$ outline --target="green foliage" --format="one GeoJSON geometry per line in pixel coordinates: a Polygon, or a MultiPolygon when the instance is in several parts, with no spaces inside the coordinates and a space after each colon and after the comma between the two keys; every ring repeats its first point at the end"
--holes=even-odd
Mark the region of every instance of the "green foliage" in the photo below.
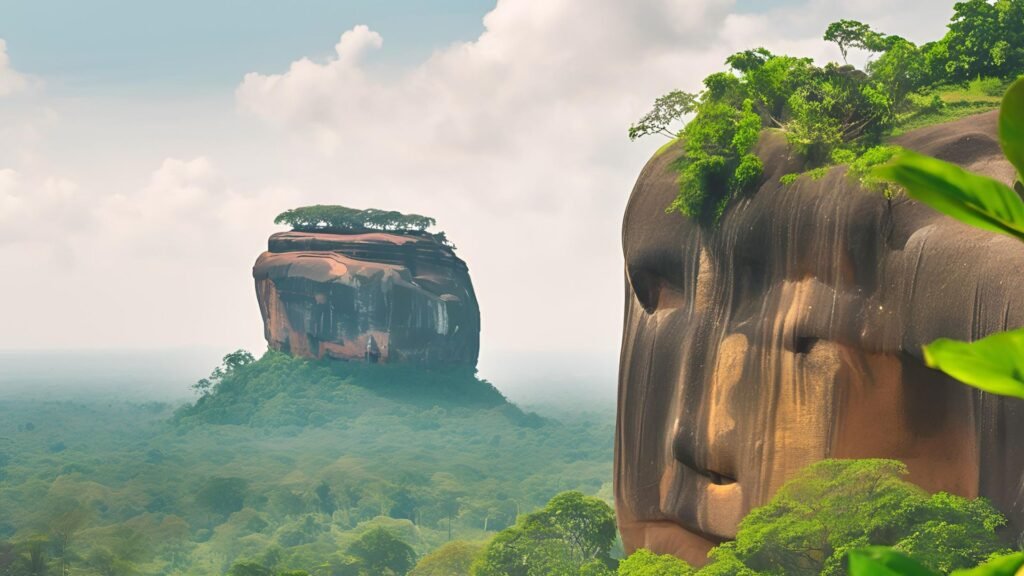
{"type": "Polygon", "coordinates": [[[1020,574],[1020,570],[1024,569],[1024,553],[1015,553],[997,557],[976,568],[956,571],[951,576],[1013,576],[1020,574]]]}
{"type": "Polygon", "coordinates": [[[893,111],[903,110],[909,96],[928,84],[929,72],[926,54],[914,44],[901,38],[894,38],[883,54],[868,64],[867,69],[872,81],[882,86],[889,106],[893,111]]]}
{"type": "Polygon", "coordinates": [[[435,225],[436,221],[432,218],[414,214],[403,214],[399,212],[374,209],[361,210],[337,205],[314,205],[287,210],[276,217],[273,223],[293,226],[293,230],[346,232],[372,230],[397,231],[423,231],[435,225]]]}
{"type": "Polygon", "coordinates": [[[977,341],[969,343],[946,339],[939,339],[924,347],[925,362],[929,367],[938,369],[964,383],[993,394],[1024,398],[1024,329],[1007,332],[997,333],[977,341]]]}
{"type": "Polygon", "coordinates": [[[885,460],[826,460],[807,468],[782,488],[767,505],[754,510],[742,521],[735,541],[713,555],[712,562],[698,573],[702,575],[728,573],[715,564],[742,566],[756,573],[799,575],[845,575],[845,557],[849,551],[869,545],[889,545],[905,551],[931,569],[945,570],[972,566],[1003,547],[994,531],[1006,521],[984,499],[970,500],[942,493],[931,495],[901,478],[907,471],[902,463],[885,460]]]}
{"type": "Polygon", "coordinates": [[[694,573],[693,567],[672,555],[658,555],[645,549],[640,549],[619,563],[617,576],[687,576],[694,573]]]}
{"type": "Polygon", "coordinates": [[[576,490],[555,495],[543,509],[520,518],[515,525],[500,532],[487,546],[472,567],[472,575],[477,576],[538,576],[552,574],[580,574],[584,566],[590,565],[586,570],[591,573],[598,568],[592,562],[606,563],[610,561],[609,554],[615,539],[616,531],[614,511],[603,501],[594,497],[588,497],[576,490]]]}
{"type": "Polygon", "coordinates": [[[238,369],[253,363],[255,359],[252,354],[247,351],[241,349],[228,354],[223,357],[221,366],[216,367],[208,377],[199,380],[192,387],[200,396],[205,396],[211,393],[220,383],[225,377],[229,377],[238,369]]]}
{"type": "Polygon", "coordinates": [[[907,472],[905,464],[889,460],[827,460],[810,466],[782,487],[769,503],[752,511],[740,524],[736,540],[716,546],[709,554],[709,564],[695,572],[681,561],[640,550],[620,563],[619,576],[630,576],[693,573],[700,576],[815,575],[836,575],[851,574],[933,576],[968,567],[1005,551],[997,531],[1006,521],[985,499],[972,500],[944,493],[930,494],[903,479],[907,472]]]}
{"type": "Polygon", "coordinates": [[[219,376],[194,405],[183,407],[176,416],[178,422],[185,425],[193,423],[235,424],[264,427],[320,425],[359,409],[352,401],[363,389],[369,389],[378,395],[419,403],[428,409],[441,400],[455,405],[497,408],[524,425],[538,425],[537,417],[523,414],[513,406],[491,385],[465,370],[429,371],[401,365],[372,365],[325,360],[321,361],[301,359],[269,350],[260,360],[220,372],[219,376]]]}
{"type": "Polygon", "coordinates": [[[416,555],[412,547],[397,537],[388,530],[378,527],[365,533],[349,546],[348,553],[355,558],[359,559],[367,576],[405,576],[416,563],[416,555]]]}
{"type": "Polygon", "coordinates": [[[858,159],[857,153],[852,150],[844,148],[840,148],[833,151],[831,157],[831,162],[836,165],[851,164],[858,159]]]}
{"type": "Polygon", "coordinates": [[[714,102],[702,103],[698,116],[686,126],[683,132],[686,154],[680,161],[679,194],[668,210],[706,221],[715,221],[726,204],[735,194],[750,189],[760,178],[763,169],[760,159],[750,153],[756,143],[760,126],[760,119],[753,111],[753,104],[747,100],[739,110],[728,105],[714,102]]]}
{"type": "Polygon", "coordinates": [[[443,546],[419,560],[408,576],[469,576],[472,563],[482,550],[483,545],[461,541],[453,541],[443,546]]]}
{"type": "Polygon", "coordinates": [[[999,78],[983,78],[979,77],[969,82],[968,87],[969,92],[980,94],[993,97],[1002,97],[1006,90],[1005,83],[999,78]]]}
{"type": "Polygon", "coordinates": [[[788,98],[788,118],[783,125],[788,140],[792,148],[813,166],[825,163],[838,146],[859,140],[876,141],[889,126],[892,119],[892,105],[887,95],[871,83],[867,75],[851,68],[829,65],[820,69],[813,69],[807,82],[795,89],[788,98]]]}
{"type": "Polygon", "coordinates": [[[856,48],[873,52],[878,52],[884,50],[884,37],[870,28],[867,24],[851,20],[842,20],[832,23],[828,26],[824,35],[824,41],[836,43],[840,50],[845,63],[850,48],[856,48]]]}
{"type": "MultiPolygon", "coordinates": [[[[935,572],[930,570],[906,555],[887,547],[873,547],[851,552],[849,558],[851,576],[937,576],[935,572]]],[[[978,567],[953,571],[951,576],[1016,576],[1024,566],[1024,553],[1016,553],[996,557],[978,567]]]]}
{"type": "Polygon", "coordinates": [[[882,546],[877,546],[851,551],[849,555],[849,569],[851,576],[938,576],[936,572],[932,571],[915,560],[890,548],[882,546]]]}
{"type": "Polygon", "coordinates": [[[607,563],[596,559],[585,564],[580,568],[579,575],[582,576],[615,576],[616,572],[610,568],[607,563]]]}
{"type": "Polygon", "coordinates": [[[790,185],[794,183],[799,179],[802,174],[798,173],[790,173],[783,175],[780,179],[780,183],[785,186],[790,185]]]}
{"type": "MultiPolygon", "coordinates": [[[[854,162],[855,150],[870,150],[892,133],[987,111],[995,106],[994,97],[1008,81],[1024,74],[1024,0],[971,0],[957,3],[946,38],[919,46],[899,36],[882,34],[857,21],[843,20],[830,24],[823,37],[837,44],[845,62],[851,47],[878,53],[862,71],[832,63],[819,67],[809,58],[773,54],[762,47],[737,53],[726,59],[730,70],[705,77],[703,91],[696,95],[675,91],[656,101],[654,109],[629,130],[631,139],[654,133],[676,136],[665,127],[694,112],[694,119],[679,132],[685,143],[683,156],[677,162],[680,191],[668,209],[707,223],[715,223],[738,193],[755,189],[764,168],[753,152],[759,131],[765,127],[782,129],[792,150],[805,160],[807,169],[854,162]]],[[[898,188],[864,175],[864,184],[892,198],[898,188]]],[[[782,185],[792,184],[796,178],[786,175],[782,185]]]]}
{"type": "Polygon", "coordinates": [[[819,180],[823,178],[828,174],[829,170],[827,167],[820,167],[807,171],[806,173],[811,179],[815,181],[819,180]]]}
{"type": "Polygon", "coordinates": [[[259,563],[254,561],[240,561],[233,564],[227,573],[227,576],[273,576],[273,571],[259,563]]]}
{"type": "Polygon", "coordinates": [[[873,173],[877,178],[891,181],[903,187],[911,197],[925,203],[939,211],[976,227],[1024,240],[1024,203],[1015,191],[1001,182],[988,177],[971,173],[951,163],[907,151],[901,154],[891,163],[877,168],[873,173]]]}
{"type": "Polygon", "coordinates": [[[242,478],[232,477],[216,477],[206,482],[196,495],[196,503],[213,513],[223,518],[243,508],[248,489],[248,482],[242,478]]]}
{"type": "Polygon", "coordinates": [[[955,4],[955,13],[949,25],[949,31],[942,41],[946,52],[944,71],[954,81],[968,81],[978,77],[1008,77],[1019,73],[1024,65],[1024,46],[1021,42],[1024,31],[1024,0],[999,0],[994,3],[983,0],[967,0],[955,4]]]}
{"type": "Polygon", "coordinates": [[[684,116],[695,112],[697,101],[696,95],[677,90],[656,99],[653,109],[642,117],[638,122],[629,128],[629,137],[631,141],[641,137],[654,134],[659,134],[674,139],[678,134],[668,128],[672,125],[681,122],[684,116]]]}
{"type": "Polygon", "coordinates": [[[999,123],[1000,143],[1005,155],[1016,168],[1019,182],[1024,174],[1024,80],[1019,80],[1012,85],[1005,95],[1001,109],[999,123]]]}
{"type": "Polygon", "coordinates": [[[543,530],[536,526],[529,528],[518,522],[517,525],[501,531],[489,542],[482,555],[472,564],[471,571],[472,576],[545,576],[549,574],[571,574],[573,570],[566,545],[554,529],[543,530]]]}
{"type": "Polygon", "coordinates": [[[895,146],[882,145],[867,149],[850,164],[849,171],[850,176],[857,179],[863,188],[882,194],[888,199],[894,198],[902,188],[889,181],[878,177],[874,174],[875,168],[889,162],[896,156],[902,152],[902,148],[895,146]]]}
{"type": "Polygon", "coordinates": [[[62,563],[70,574],[132,576],[225,575],[235,562],[250,561],[271,571],[303,570],[318,576],[368,576],[359,560],[344,552],[360,535],[379,527],[396,535],[423,555],[456,538],[481,542],[514,523],[519,512],[537,509],[562,490],[578,490],[588,494],[609,494],[615,421],[610,408],[591,414],[555,413],[551,419],[523,413],[471,374],[424,371],[398,366],[308,362],[272,352],[257,361],[233,369],[208,396],[176,412],[170,404],[132,404],[103,397],[83,402],[10,400],[0,403],[0,437],[9,460],[0,490],[0,575],[6,562],[17,576],[62,573],[62,563]],[[47,448],[62,440],[66,449],[56,455],[47,448]],[[35,422],[31,433],[22,425],[35,422]]]}

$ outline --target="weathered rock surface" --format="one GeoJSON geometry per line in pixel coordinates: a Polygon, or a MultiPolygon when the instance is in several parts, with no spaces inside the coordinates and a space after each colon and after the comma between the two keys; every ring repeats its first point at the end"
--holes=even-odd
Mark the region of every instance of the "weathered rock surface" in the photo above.
{"type": "MultiPolygon", "coordinates": [[[[908,463],[910,479],[928,490],[987,497],[1010,518],[1013,537],[1024,528],[1024,402],[984,394],[923,366],[921,346],[939,337],[973,340],[994,332],[1024,326],[1024,244],[969,227],[910,200],[888,201],[862,189],[839,167],[817,182],[805,177],[789,187],[779,185],[779,176],[799,170],[779,133],[764,135],[758,151],[766,166],[765,181],[757,193],[736,201],[713,230],[663,210],[676,195],[675,148],[651,160],[641,173],[624,216],[623,243],[627,276],[615,463],[617,505],[620,527],[627,549],[646,547],[700,564],[711,545],[734,536],[740,519],[752,508],[765,503],[787,478],[809,463],[825,458],[893,457],[908,463]]],[[[1014,169],[1002,158],[996,138],[996,114],[990,113],[904,135],[898,143],[1011,183],[1014,169]]]]}
{"type": "Polygon", "coordinates": [[[253,269],[257,295],[264,322],[265,336],[271,348],[300,357],[407,363],[429,366],[476,366],[479,349],[480,313],[466,264],[453,251],[428,235],[411,233],[381,233],[345,234],[287,232],[271,235],[268,250],[259,257],[253,269]]]}

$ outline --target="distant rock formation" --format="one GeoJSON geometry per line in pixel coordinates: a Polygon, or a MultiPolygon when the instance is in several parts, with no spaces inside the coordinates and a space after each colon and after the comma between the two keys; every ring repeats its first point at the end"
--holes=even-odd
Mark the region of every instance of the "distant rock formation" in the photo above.
{"type": "Polygon", "coordinates": [[[355,361],[408,363],[427,366],[476,366],[479,349],[480,313],[466,264],[431,234],[414,232],[343,234],[316,232],[285,232],[271,235],[267,252],[259,257],[252,271],[268,344],[273,349],[308,358],[332,358],[355,361]]]}
{"type": "MultiPolygon", "coordinates": [[[[796,471],[823,458],[895,458],[908,463],[910,479],[928,490],[987,497],[1011,519],[1007,531],[1014,537],[1024,528],[1024,402],[981,393],[923,366],[921,346],[943,336],[972,341],[994,332],[1024,326],[1024,247],[1017,241],[963,225],[907,198],[888,201],[862,189],[838,167],[819,180],[805,177],[786,187],[779,177],[800,170],[781,133],[766,132],[757,150],[765,165],[765,180],[757,193],[734,201],[717,227],[703,227],[679,215],[664,212],[678,191],[672,162],[680,153],[678,144],[652,159],[642,171],[625,212],[623,242],[627,278],[615,463],[617,513],[626,549],[645,547],[703,565],[710,546],[735,536],[739,520],[753,507],[763,504],[796,471]]],[[[997,146],[995,112],[912,132],[896,140],[898,144],[957,163],[1009,183],[1015,175],[997,146]]]]}

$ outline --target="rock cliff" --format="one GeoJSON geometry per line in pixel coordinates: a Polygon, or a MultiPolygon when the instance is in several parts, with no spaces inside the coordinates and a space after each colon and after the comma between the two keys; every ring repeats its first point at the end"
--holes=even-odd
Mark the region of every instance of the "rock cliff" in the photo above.
{"type": "Polygon", "coordinates": [[[299,357],[406,363],[428,366],[476,366],[479,349],[480,313],[466,264],[430,234],[373,232],[360,234],[285,232],[271,235],[268,250],[259,257],[253,269],[257,296],[264,323],[266,338],[270,347],[299,357]]]}
{"type": "MultiPolygon", "coordinates": [[[[785,480],[804,466],[824,458],[892,457],[907,462],[912,480],[928,490],[987,497],[1010,517],[1013,536],[1023,529],[1024,402],[984,394],[923,366],[921,346],[939,337],[973,340],[1000,330],[1024,326],[1024,246],[1014,240],[971,228],[908,199],[887,200],[861,188],[838,167],[816,182],[807,176],[786,187],[778,179],[799,169],[780,133],[766,132],[757,148],[766,170],[760,190],[730,205],[719,226],[709,228],[664,210],[678,192],[672,162],[681,153],[677,146],[653,158],[641,173],[626,210],[623,232],[626,286],[615,467],[618,518],[627,550],[643,547],[674,554],[701,566],[711,545],[734,536],[740,519],[752,508],[764,503],[785,480]]],[[[1014,169],[1002,158],[996,137],[996,114],[991,113],[913,132],[898,139],[897,143],[1011,183],[1014,169]]]]}

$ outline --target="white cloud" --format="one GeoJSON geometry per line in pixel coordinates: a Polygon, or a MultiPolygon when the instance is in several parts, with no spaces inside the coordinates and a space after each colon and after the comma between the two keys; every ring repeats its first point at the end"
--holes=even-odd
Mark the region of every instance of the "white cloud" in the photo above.
{"type": "Polygon", "coordinates": [[[5,41],[0,38],[0,97],[6,96],[23,90],[27,88],[29,84],[28,79],[23,75],[12,68],[10,62],[5,41]]]}
{"type": "Polygon", "coordinates": [[[248,260],[282,206],[294,201],[299,194],[289,188],[267,187],[243,193],[232,188],[223,175],[207,157],[197,157],[189,160],[168,157],[151,173],[147,184],[126,194],[112,194],[101,199],[94,214],[102,233],[96,237],[106,248],[137,254],[159,250],[164,258],[185,261],[190,265],[201,265],[204,259],[238,258],[242,261],[248,260]]]}
{"type": "Polygon", "coordinates": [[[952,1],[809,0],[762,14],[737,14],[733,0],[500,0],[484,20],[484,32],[473,41],[452,44],[403,69],[378,65],[377,55],[392,45],[365,25],[344,32],[327,60],[298,57],[284,70],[258,70],[246,75],[235,89],[234,104],[243,114],[232,116],[223,107],[223,97],[140,102],[129,97],[50,98],[10,65],[0,44],[0,91],[21,90],[0,108],[0,249],[5,273],[20,280],[3,286],[0,301],[21,303],[7,320],[20,328],[0,337],[0,346],[73,346],[95,341],[100,346],[216,344],[226,349],[260,341],[262,335],[249,272],[279,211],[300,203],[332,203],[389,208],[435,216],[469,264],[482,305],[484,355],[511,349],[587,350],[614,356],[619,337],[622,277],[619,232],[622,210],[637,174],[659,141],[628,142],[625,129],[661,94],[673,88],[693,90],[734,51],[755,47],[836,59],[839,52],[819,39],[828,21],[846,16],[864,20],[881,30],[922,40],[941,35],[952,1]],[[64,261],[70,254],[78,263],[72,274],[64,261]]]}
{"type": "Polygon", "coordinates": [[[13,169],[0,169],[0,244],[58,244],[64,248],[68,237],[81,231],[89,224],[83,216],[86,210],[85,202],[75,182],[64,178],[52,177],[35,178],[26,176],[13,169]]]}
{"type": "Polygon", "coordinates": [[[904,22],[922,22],[919,12],[940,13],[927,33],[937,38],[947,15],[930,1],[852,3],[818,0],[758,14],[737,14],[732,0],[597,0],[500,0],[484,20],[485,31],[475,41],[452,44],[399,76],[379,71],[365,56],[384,45],[379,37],[363,25],[344,33],[333,57],[323,63],[301,58],[282,74],[248,73],[235,92],[239,108],[307,144],[310,154],[322,154],[321,180],[343,182],[345,195],[327,186],[312,192],[318,201],[373,205],[434,215],[461,249],[472,270],[483,305],[485,351],[491,348],[527,348],[553,345],[543,328],[598,337],[560,340],[554,346],[614,350],[618,341],[621,260],[618,243],[621,213],[635,177],[657,142],[629,143],[625,129],[648,108],[655,97],[675,87],[693,90],[734,51],[760,46],[827,59],[839,57],[835,49],[820,40],[827,23],[842,16],[859,18],[890,32],[900,32],[904,22]]]}

